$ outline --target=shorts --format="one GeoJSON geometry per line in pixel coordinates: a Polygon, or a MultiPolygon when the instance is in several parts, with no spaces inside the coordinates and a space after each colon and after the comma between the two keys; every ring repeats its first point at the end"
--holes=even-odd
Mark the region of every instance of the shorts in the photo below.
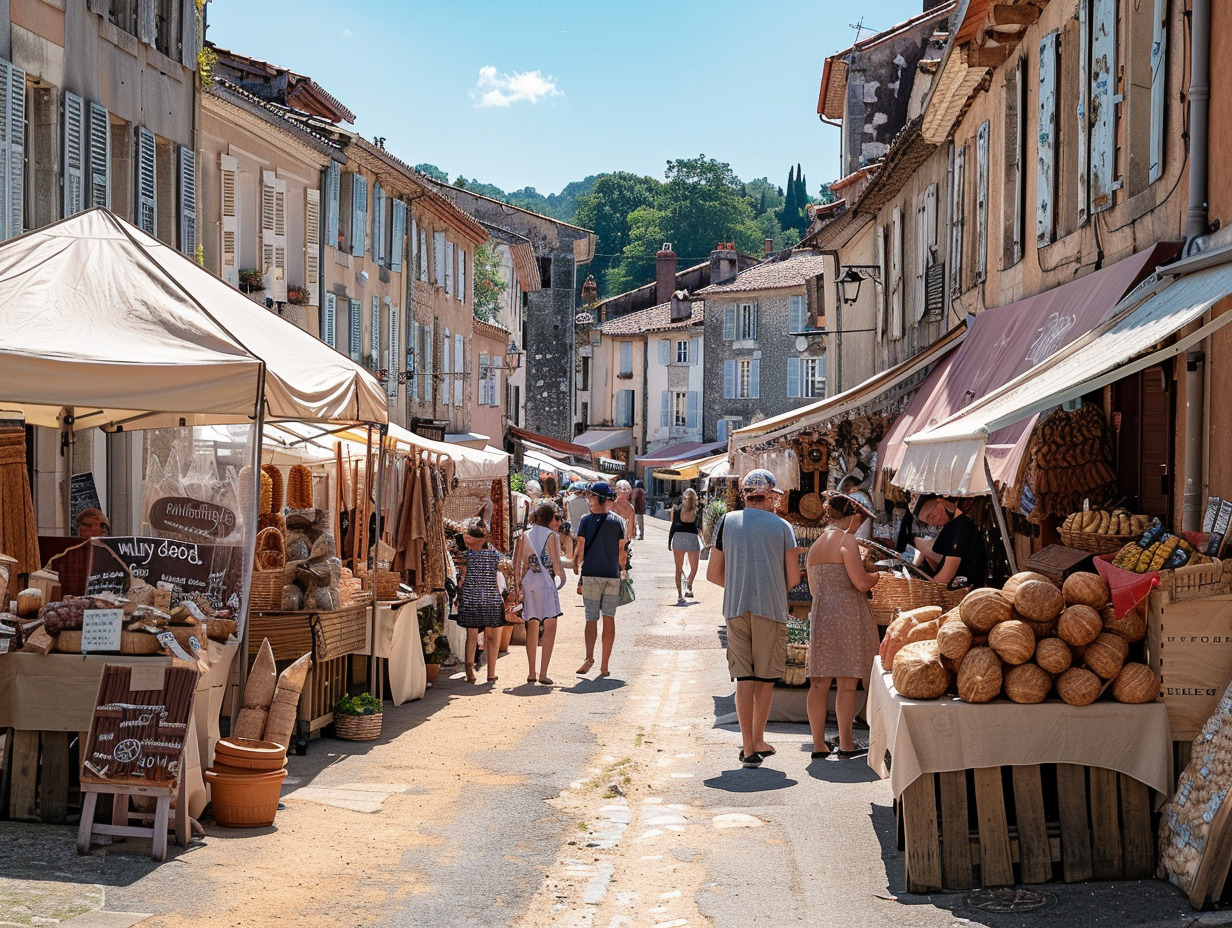
{"type": "Polygon", "coordinates": [[[671,550],[675,551],[690,552],[700,552],[701,548],[700,538],[697,534],[691,533],[681,533],[679,532],[672,536],[671,550]]]}
{"type": "Polygon", "coordinates": [[[601,615],[615,616],[619,603],[620,579],[605,577],[585,577],[580,578],[586,621],[598,621],[601,615]]]}
{"type": "Polygon", "coordinates": [[[730,677],[737,681],[775,682],[783,677],[785,668],[788,636],[786,623],[747,612],[726,620],[727,632],[727,652],[730,677]]]}

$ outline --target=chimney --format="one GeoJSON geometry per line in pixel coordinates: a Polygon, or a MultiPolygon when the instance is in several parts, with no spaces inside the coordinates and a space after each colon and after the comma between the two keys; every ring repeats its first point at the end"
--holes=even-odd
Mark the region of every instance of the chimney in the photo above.
{"type": "Polygon", "coordinates": [[[597,285],[593,275],[588,275],[582,287],[582,302],[583,306],[590,306],[597,302],[597,285]]]}
{"type": "Polygon", "coordinates": [[[772,253],[773,249],[773,240],[767,237],[764,241],[764,255],[768,256],[772,253]]]}
{"type": "Polygon", "coordinates": [[[693,304],[686,289],[672,292],[670,303],[670,319],[671,323],[689,321],[692,317],[693,304]]]}
{"type": "Polygon", "coordinates": [[[677,257],[670,243],[665,242],[661,250],[656,253],[656,295],[655,304],[659,305],[670,301],[672,293],[676,289],[675,284],[677,269],[677,257]]]}
{"type": "Polygon", "coordinates": [[[710,271],[709,284],[715,284],[724,281],[734,276],[737,272],[737,253],[733,243],[721,243],[716,244],[716,249],[710,256],[710,271]]]}

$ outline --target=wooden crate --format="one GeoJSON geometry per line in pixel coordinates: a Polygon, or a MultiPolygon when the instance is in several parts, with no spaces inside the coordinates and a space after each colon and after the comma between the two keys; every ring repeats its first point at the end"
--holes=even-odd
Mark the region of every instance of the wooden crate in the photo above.
{"type": "Polygon", "coordinates": [[[71,744],[78,736],[70,732],[10,730],[5,734],[0,787],[0,807],[10,819],[29,822],[64,823],[79,800],[78,770],[71,760],[71,744]]]}
{"type": "Polygon", "coordinates": [[[1109,769],[1063,764],[1051,764],[926,773],[906,788],[898,804],[905,859],[906,885],[909,893],[1046,882],[1058,875],[1066,882],[1152,878],[1155,871],[1155,846],[1149,788],[1137,780],[1109,769]]]}
{"type": "Polygon", "coordinates": [[[1187,742],[1196,737],[1218,704],[1225,689],[1232,680],[1232,594],[1225,593],[1175,602],[1169,593],[1154,590],[1149,597],[1146,647],[1147,661],[1161,678],[1161,695],[1167,708],[1173,740],[1187,742]]]}
{"type": "Polygon", "coordinates": [[[339,698],[347,693],[349,656],[319,661],[315,661],[306,679],[298,704],[297,731],[300,737],[310,738],[319,735],[320,730],[333,722],[333,708],[339,698]]]}

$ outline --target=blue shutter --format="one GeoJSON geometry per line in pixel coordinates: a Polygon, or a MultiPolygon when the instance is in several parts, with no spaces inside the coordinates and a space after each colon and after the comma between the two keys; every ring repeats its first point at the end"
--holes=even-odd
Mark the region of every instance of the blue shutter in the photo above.
{"type": "Polygon", "coordinates": [[[750,389],[749,398],[759,398],[759,359],[754,358],[751,362],[750,385],[750,389]]]}
{"type": "Polygon", "coordinates": [[[401,272],[403,264],[403,242],[406,232],[406,203],[401,200],[394,200],[393,207],[392,238],[389,260],[390,269],[395,272],[401,272]]]}
{"type": "Polygon", "coordinates": [[[372,260],[379,265],[384,265],[386,261],[385,248],[385,215],[386,195],[384,190],[378,182],[373,184],[372,235],[372,260]]]}
{"type": "Polygon", "coordinates": [[[717,425],[717,435],[719,441],[727,441],[729,437],[730,427],[730,419],[719,419],[717,425]]]}
{"type": "Polygon", "coordinates": [[[663,390],[661,396],[661,426],[668,427],[672,424],[670,404],[671,404],[671,395],[669,391],[663,390]]]}
{"type": "Polygon", "coordinates": [[[1167,47],[1167,0],[1154,0],[1154,15],[1152,48],[1150,57],[1151,73],[1151,90],[1148,183],[1153,183],[1161,177],[1164,145],[1164,125],[1167,47]]]}
{"type": "Polygon", "coordinates": [[[724,381],[723,394],[724,398],[735,398],[735,385],[736,363],[734,360],[726,360],[724,363],[724,381]]]}
{"type": "Polygon", "coordinates": [[[724,305],[724,313],[723,336],[724,340],[731,341],[735,339],[735,320],[736,308],[733,304],[724,305]]]}
{"type": "Polygon", "coordinates": [[[989,206],[989,185],[990,125],[986,120],[978,127],[976,140],[977,172],[976,235],[976,266],[974,270],[976,282],[985,280],[987,271],[987,253],[989,206]]]}
{"type": "Polygon", "coordinates": [[[789,296],[789,332],[800,332],[804,330],[806,326],[804,317],[803,308],[804,301],[802,296],[789,296]]]}
{"type": "Polygon", "coordinates": [[[686,420],[687,428],[692,431],[698,429],[699,395],[697,391],[689,391],[686,395],[686,420]]]}
{"type": "Polygon", "coordinates": [[[323,340],[331,347],[336,347],[336,302],[337,298],[334,293],[327,293],[325,297],[325,305],[323,315],[323,340]]]}
{"type": "Polygon", "coordinates": [[[1056,114],[1056,89],[1057,33],[1052,31],[1041,39],[1039,53],[1036,195],[1037,201],[1037,244],[1051,243],[1053,236],[1054,177],[1057,151],[1056,114]]]}
{"type": "Polygon", "coordinates": [[[364,257],[368,210],[367,199],[367,180],[358,174],[353,174],[352,179],[352,255],[364,257]]]}
{"type": "Polygon", "coordinates": [[[689,364],[694,365],[699,364],[701,340],[700,338],[695,337],[689,339],[689,364]]]}
{"type": "Polygon", "coordinates": [[[326,169],[325,178],[325,186],[326,206],[325,210],[326,238],[326,245],[331,248],[336,248],[338,244],[339,226],[340,166],[337,162],[331,162],[326,169]]]}
{"type": "Polygon", "coordinates": [[[670,352],[671,344],[669,339],[659,339],[659,362],[661,366],[668,366],[671,362],[670,352]]]}
{"type": "Polygon", "coordinates": [[[1117,0],[1092,0],[1091,18],[1089,119],[1091,139],[1089,202],[1091,214],[1109,208],[1113,202],[1112,192],[1116,187],[1115,163],[1116,129],[1115,108],[1121,97],[1116,92],[1117,70],[1117,0]]]}
{"type": "Polygon", "coordinates": [[[362,320],[361,316],[362,308],[360,300],[349,300],[349,351],[352,361],[358,364],[362,362],[362,320]]]}
{"type": "Polygon", "coordinates": [[[791,398],[799,397],[802,395],[800,391],[800,368],[802,361],[798,358],[787,358],[787,396],[791,398]]]}
{"type": "Polygon", "coordinates": [[[758,305],[755,303],[751,304],[752,309],[751,318],[751,330],[749,336],[751,339],[756,340],[757,336],[758,320],[758,305]]]}
{"type": "Polygon", "coordinates": [[[371,298],[370,341],[369,347],[370,353],[370,370],[377,371],[381,366],[381,298],[375,294],[371,298]]]}

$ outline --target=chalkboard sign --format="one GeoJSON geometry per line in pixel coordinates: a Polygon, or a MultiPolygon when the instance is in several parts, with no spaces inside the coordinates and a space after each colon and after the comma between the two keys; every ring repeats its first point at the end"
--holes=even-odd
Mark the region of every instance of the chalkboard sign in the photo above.
{"type": "Polygon", "coordinates": [[[158,675],[148,674],[148,669],[108,664],[104,667],[83,762],[82,780],[109,782],[175,784],[181,774],[184,748],[199,675],[195,666],[164,665],[158,675]]]}
{"type": "Polygon", "coordinates": [[[88,508],[102,508],[92,472],[73,475],[70,480],[70,524],[75,525],[78,514],[88,508]]]}
{"type": "Polygon", "coordinates": [[[124,572],[150,585],[173,591],[173,602],[194,594],[201,594],[216,608],[226,607],[233,594],[238,595],[242,589],[242,553],[240,547],[193,543],[153,537],[131,536],[107,536],[91,540],[91,557],[85,595],[93,595],[108,590],[123,592],[129,588],[124,572]]]}
{"type": "Polygon", "coordinates": [[[150,523],[156,530],[191,539],[206,541],[225,538],[233,533],[237,527],[236,513],[227,507],[186,497],[163,497],[153,502],[149,517],[150,523]]]}

